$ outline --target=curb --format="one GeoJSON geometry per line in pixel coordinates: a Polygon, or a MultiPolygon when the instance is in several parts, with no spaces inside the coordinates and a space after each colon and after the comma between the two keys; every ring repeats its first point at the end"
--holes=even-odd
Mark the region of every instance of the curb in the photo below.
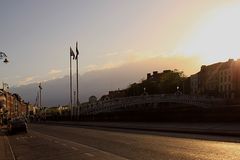
{"type": "Polygon", "coordinates": [[[49,122],[40,122],[40,124],[59,125],[73,126],[92,127],[106,128],[111,129],[124,129],[129,130],[146,131],[165,132],[192,134],[210,135],[221,136],[225,136],[240,137],[240,131],[226,130],[215,130],[210,128],[206,129],[200,129],[182,128],[178,128],[158,127],[144,127],[118,125],[113,125],[105,124],[107,125],[99,124],[81,124],[77,123],[55,122],[51,122],[47,121],[49,122]]]}
{"type": "Polygon", "coordinates": [[[0,156],[0,159],[7,160],[14,160],[16,159],[11,146],[9,142],[8,138],[0,129],[0,137],[1,135],[0,140],[1,140],[0,143],[0,149],[2,153],[0,156]]]}

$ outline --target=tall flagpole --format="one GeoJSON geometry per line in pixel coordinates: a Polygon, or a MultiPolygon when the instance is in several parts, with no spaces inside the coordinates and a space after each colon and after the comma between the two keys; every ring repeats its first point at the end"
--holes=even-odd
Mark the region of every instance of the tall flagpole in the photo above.
{"type": "Polygon", "coordinates": [[[70,108],[71,120],[72,118],[72,111],[73,113],[72,108],[72,51],[71,53],[72,50],[70,46],[70,108]]]}
{"type": "Polygon", "coordinates": [[[79,53],[78,48],[78,42],[76,42],[76,58],[75,56],[76,60],[76,77],[77,91],[77,110],[79,110],[79,87],[78,72],[78,57],[79,53]]]}

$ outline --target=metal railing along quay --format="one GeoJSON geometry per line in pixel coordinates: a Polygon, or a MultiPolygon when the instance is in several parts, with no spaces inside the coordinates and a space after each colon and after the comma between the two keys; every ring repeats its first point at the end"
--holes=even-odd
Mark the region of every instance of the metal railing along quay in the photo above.
{"type": "Polygon", "coordinates": [[[190,105],[205,108],[213,107],[225,103],[225,100],[216,98],[208,97],[200,97],[184,95],[165,95],[161,94],[163,95],[146,95],[130,97],[118,98],[108,100],[104,101],[99,101],[92,103],[87,103],[80,105],[79,112],[80,115],[92,115],[100,113],[110,112],[121,109],[123,110],[126,109],[126,110],[131,108],[132,106],[139,105],[149,104],[156,105],[160,103],[174,103],[190,105]]]}

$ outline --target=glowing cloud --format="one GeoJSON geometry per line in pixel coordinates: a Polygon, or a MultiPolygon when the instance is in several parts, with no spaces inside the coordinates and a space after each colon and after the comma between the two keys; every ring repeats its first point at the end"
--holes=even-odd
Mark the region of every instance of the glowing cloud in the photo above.
{"type": "Polygon", "coordinates": [[[36,82],[35,81],[36,76],[28,76],[30,77],[25,77],[24,79],[19,81],[19,85],[26,85],[32,83],[36,82]]]}
{"type": "Polygon", "coordinates": [[[52,75],[61,73],[62,71],[57,69],[53,69],[49,71],[49,74],[52,75]]]}

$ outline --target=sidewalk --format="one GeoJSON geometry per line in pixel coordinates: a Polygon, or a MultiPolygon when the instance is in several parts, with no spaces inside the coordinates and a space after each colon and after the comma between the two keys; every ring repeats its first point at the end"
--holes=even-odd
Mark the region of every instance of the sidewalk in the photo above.
{"type": "Polygon", "coordinates": [[[152,122],[147,123],[141,122],[84,122],[58,121],[49,121],[45,122],[42,123],[44,123],[56,125],[67,125],[91,127],[113,128],[118,129],[127,129],[136,130],[149,131],[170,132],[181,133],[200,134],[212,135],[229,136],[233,136],[240,137],[240,124],[238,123],[161,123],[157,122],[151,123],[152,122]]]}
{"type": "Polygon", "coordinates": [[[1,125],[0,127],[0,160],[14,160],[10,149],[9,143],[7,137],[1,130],[1,125]]]}

